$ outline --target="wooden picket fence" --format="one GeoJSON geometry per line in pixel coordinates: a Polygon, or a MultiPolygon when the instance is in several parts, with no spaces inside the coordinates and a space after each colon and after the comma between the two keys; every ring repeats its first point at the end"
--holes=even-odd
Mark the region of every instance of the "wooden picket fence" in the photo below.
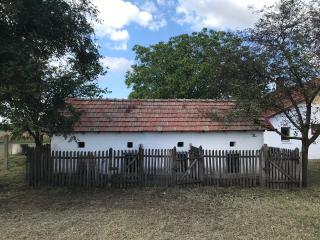
{"type": "Polygon", "coordinates": [[[110,149],[105,151],[89,152],[61,152],[51,151],[49,146],[30,149],[27,158],[27,179],[30,186],[56,186],[79,187],[99,187],[120,188],[154,186],[166,187],[180,185],[180,186],[197,185],[230,186],[236,186],[249,187],[262,186],[274,188],[291,188],[300,186],[301,166],[298,150],[289,150],[264,147],[260,150],[225,151],[221,150],[208,150],[193,147],[188,151],[180,152],[175,149],[145,149],[141,147],[137,150],[116,150],[110,149]]]}
{"type": "Polygon", "coordinates": [[[301,180],[302,180],[301,176],[302,166],[300,156],[299,149],[293,150],[274,148],[270,147],[265,150],[262,150],[265,151],[264,168],[264,183],[267,187],[272,188],[285,189],[289,189],[294,188],[302,184],[301,180]]]}

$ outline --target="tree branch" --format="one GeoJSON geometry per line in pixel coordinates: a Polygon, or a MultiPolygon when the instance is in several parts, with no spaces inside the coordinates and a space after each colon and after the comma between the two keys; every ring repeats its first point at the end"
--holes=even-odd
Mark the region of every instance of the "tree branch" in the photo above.
{"type": "Polygon", "coordinates": [[[314,91],[313,95],[312,95],[310,100],[311,102],[312,103],[316,97],[317,97],[320,92],[320,87],[319,85],[315,91],[314,91]]]}
{"type": "Polygon", "coordinates": [[[320,128],[318,129],[317,129],[313,135],[309,140],[309,146],[311,144],[319,137],[320,133],[320,128]]]}
{"type": "Polygon", "coordinates": [[[296,101],[294,99],[291,93],[289,91],[288,95],[291,102],[298,116],[298,117],[301,127],[304,123],[303,118],[300,110],[298,106],[296,101]]]}
{"type": "Polygon", "coordinates": [[[36,139],[36,136],[34,132],[28,127],[26,127],[27,130],[30,135],[35,139],[36,139]]]}
{"type": "Polygon", "coordinates": [[[301,130],[301,128],[293,119],[288,113],[287,111],[283,111],[283,112],[287,118],[293,125],[293,126],[299,130],[300,132],[301,130]]]}
{"type": "Polygon", "coordinates": [[[300,137],[295,137],[289,136],[282,134],[279,130],[275,128],[275,129],[272,130],[274,131],[281,136],[287,138],[287,139],[298,140],[302,140],[302,138],[300,137]]]}

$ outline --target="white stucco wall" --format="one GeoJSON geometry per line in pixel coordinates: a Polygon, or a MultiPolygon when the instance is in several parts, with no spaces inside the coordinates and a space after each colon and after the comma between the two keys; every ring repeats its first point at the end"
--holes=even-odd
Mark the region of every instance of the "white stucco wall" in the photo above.
{"type": "MultiPolygon", "coordinates": [[[[267,145],[275,147],[292,149],[299,148],[301,151],[301,141],[297,140],[290,140],[282,141],[280,135],[273,131],[266,131],[264,135],[264,140],[267,145]]],[[[300,132],[294,127],[292,123],[289,122],[284,114],[279,114],[269,119],[269,120],[272,125],[280,131],[282,127],[290,127],[290,136],[301,136],[300,132]]],[[[314,143],[310,145],[309,152],[309,159],[320,159],[320,137],[314,143]]],[[[320,114],[319,110],[320,104],[314,104],[313,108],[312,121],[316,123],[320,123],[320,114]]],[[[303,108],[300,106],[301,111],[303,112],[303,108]]],[[[311,129],[309,134],[311,137],[311,129]]]]}
{"type": "Polygon", "coordinates": [[[79,133],[74,135],[78,141],[85,142],[85,148],[78,148],[76,141],[70,141],[61,136],[53,136],[51,143],[52,150],[57,151],[103,151],[109,149],[110,147],[116,150],[127,149],[127,142],[133,142],[133,149],[137,149],[141,143],[145,148],[166,149],[170,149],[177,146],[177,142],[184,142],[184,147],[177,148],[178,151],[188,150],[190,144],[197,147],[201,145],[205,149],[211,149],[224,150],[228,149],[233,150],[255,150],[260,149],[263,143],[263,132],[251,132],[223,132],[201,133],[174,133],[176,132],[168,133],[167,132],[161,133],[79,133]],[[236,147],[230,147],[230,142],[232,141],[236,142],[236,147]]]}
{"type": "MultiPolygon", "coordinates": [[[[293,149],[298,148],[301,150],[301,141],[297,140],[283,141],[281,141],[281,137],[276,133],[272,131],[266,131],[264,136],[265,142],[268,146],[283,148],[289,149],[293,149]]],[[[320,139],[318,138],[314,143],[310,145],[309,150],[309,159],[320,159],[320,139]]]]}

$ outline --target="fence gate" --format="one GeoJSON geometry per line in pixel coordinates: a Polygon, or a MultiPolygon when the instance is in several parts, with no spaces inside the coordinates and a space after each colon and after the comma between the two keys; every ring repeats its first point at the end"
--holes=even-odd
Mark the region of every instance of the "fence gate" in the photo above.
{"type": "Polygon", "coordinates": [[[191,149],[187,152],[177,152],[176,167],[177,184],[179,185],[192,184],[198,184],[202,182],[203,182],[204,171],[204,167],[202,154],[202,150],[201,148],[191,147],[191,149]]]}
{"type": "MultiPolygon", "coordinates": [[[[123,187],[136,186],[139,182],[140,178],[141,166],[139,159],[139,152],[135,151],[124,151],[126,152],[121,152],[120,156],[118,158],[120,159],[115,161],[114,165],[121,169],[112,179],[112,185],[116,186],[119,185],[123,187]]],[[[114,159],[116,158],[118,157],[114,157],[114,159]]]]}
{"type": "Polygon", "coordinates": [[[265,159],[265,163],[266,183],[265,181],[267,187],[274,188],[284,189],[288,188],[299,187],[300,183],[301,173],[301,166],[300,162],[299,149],[293,150],[275,148],[269,147],[266,152],[267,156],[265,159]]]}

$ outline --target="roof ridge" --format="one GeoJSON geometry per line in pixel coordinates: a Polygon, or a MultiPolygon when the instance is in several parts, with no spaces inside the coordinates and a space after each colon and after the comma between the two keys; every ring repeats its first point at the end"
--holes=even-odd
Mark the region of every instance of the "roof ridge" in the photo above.
{"type": "Polygon", "coordinates": [[[75,132],[164,132],[177,132],[181,131],[190,132],[236,131],[262,130],[266,129],[254,122],[240,121],[238,120],[227,123],[223,117],[235,107],[234,101],[230,100],[202,99],[122,99],[98,98],[94,99],[84,98],[70,98],[66,100],[77,109],[83,113],[74,127],[75,132]],[[222,118],[214,119],[212,116],[214,111],[222,118]]]}
{"type": "Polygon", "coordinates": [[[66,100],[87,101],[108,101],[127,102],[131,102],[129,101],[136,102],[209,102],[235,102],[235,100],[217,99],[127,99],[109,98],[69,98],[66,100]]]}

